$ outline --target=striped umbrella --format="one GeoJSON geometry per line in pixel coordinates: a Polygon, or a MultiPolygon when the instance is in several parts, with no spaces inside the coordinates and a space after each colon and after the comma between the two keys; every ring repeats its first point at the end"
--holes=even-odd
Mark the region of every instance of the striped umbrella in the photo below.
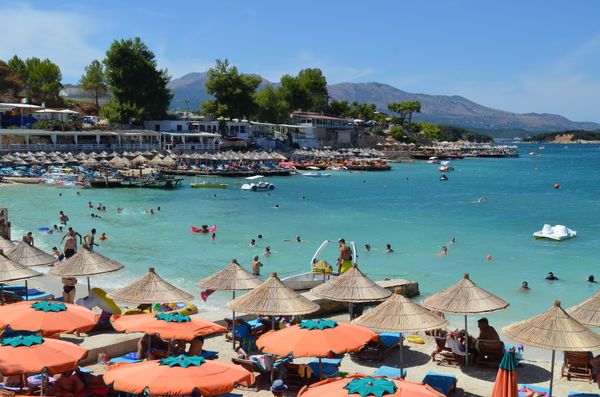
{"type": "Polygon", "coordinates": [[[517,365],[514,349],[512,349],[505,352],[503,358],[500,364],[496,379],[491,396],[492,397],[518,397],[517,375],[516,371],[517,365]]]}

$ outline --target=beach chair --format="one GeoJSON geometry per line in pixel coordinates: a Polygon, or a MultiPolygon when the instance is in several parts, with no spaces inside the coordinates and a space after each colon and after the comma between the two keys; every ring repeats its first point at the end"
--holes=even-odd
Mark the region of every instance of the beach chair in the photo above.
{"type": "Polygon", "coordinates": [[[237,358],[232,358],[231,361],[235,364],[241,366],[248,371],[254,374],[255,378],[254,387],[256,391],[259,391],[262,386],[268,387],[270,384],[270,377],[271,371],[265,369],[257,362],[253,360],[237,358]]]}
{"type": "Polygon", "coordinates": [[[436,346],[437,350],[432,355],[432,360],[439,365],[445,365],[460,366],[464,360],[464,357],[454,354],[452,350],[446,347],[446,337],[435,337],[436,346]]]}
{"type": "Polygon", "coordinates": [[[562,368],[561,377],[566,377],[568,381],[574,378],[581,379],[587,379],[591,383],[593,379],[592,370],[589,360],[590,356],[590,352],[569,352],[565,352],[564,362],[562,368]]]}
{"type": "Polygon", "coordinates": [[[398,348],[401,334],[397,333],[380,333],[377,341],[367,343],[362,349],[358,351],[357,356],[360,360],[384,361],[386,355],[398,348]]]}
{"type": "Polygon", "coordinates": [[[288,387],[292,390],[300,390],[304,386],[311,384],[319,380],[319,378],[312,373],[312,369],[309,373],[310,365],[304,365],[288,362],[283,365],[284,380],[288,387]]]}
{"type": "Polygon", "coordinates": [[[498,367],[503,357],[505,349],[504,348],[504,344],[502,341],[492,340],[478,340],[476,346],[478,353],[476,360],[476,364],[479,366],[485,366],[498,367]]]}
{"type": "Polygon", "coordinates": [[[380,377],[395,378],[400,378],[404,379],[406,377],[407,373],[407,369],[403,368],[401,374],[399,368],[392,367],[383,365],[376,369],[374,373],[374,376],[380,377]]]}
{"type": "Polygon", "coordinates": [[[321,361],[321,365],[319,365],[319,361],[320,360],[316,359],[310,362],[309,365],[312,371],[313,376],[320,378],[335,378],[340,376],[339,368],[341,364],[341,358],[322,358],[321,361]],[[320,376],[320,366],[323,370],[323,377],[320,376]]]}
{"type": "Polygon", "coordinates": [[[448,395],[456,390],[457,380],[456,376],[429,371],[421,382],[430,386],[434,389],[445,395],[448,395]]]}

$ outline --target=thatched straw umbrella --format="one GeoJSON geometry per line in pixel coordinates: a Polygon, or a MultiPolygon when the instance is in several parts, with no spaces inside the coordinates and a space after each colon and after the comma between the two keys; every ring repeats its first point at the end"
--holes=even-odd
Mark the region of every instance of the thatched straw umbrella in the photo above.
{"type": "Polygon", "coordinates": [[[600,336],[587,328],[582,324],[570,316],[560,305],[560,301],[556,301],[553,307],[546,311],[529,319],[517,322],[503,328],[502,332],[512,340],[523,344],[548,350],[552,350],[551,373],[549,389],[549,396],[552,397],[553,377],[554,371],[555,351],[589,351],[600,350],[600,336]]]}
{"type": "Polygon", "coordinates": [[[231,301],[226,305],[231,309],[239,312],[251,314],[272,316],[283,315],[302,315],[312,313],[319,309],[319,305],[313,302],[287,287],[279,280],[276,273],[272,273],[272,275],[262,284],[245,295],[231,301]]]}
{"type": "MultiPolygon", "coordinates": [[[[504,310],[509,306],[509,303],[503,299],[486,291],[479,287],[469,278],[469,274],[465,273],[463,279],[449,288],[428,297],[423,301],[423,306],[431,310],[440,312],[464,315],[465,325],[465,332],[468,340],[467,315],[472,314],[489,313],[504,310]]],[[[466,345],[466,358],[465,362],[468,366],[468,342],[466,345]]]]}
{"type": "Polygon", "coordinates": [[[12,249],[6,252],[6,256],[10,259],[27,267],[50,265],[56,261],[55,257],[24,241],[22,241],[12,249]]]}
{"type": "MultiPolygon", "coordinates": [[[[232,296],[234,300],[236,290],[249,290],[259,287],[262,283],[260,279],[248,272],[240,266],[236,259],[233,259],[224,269],[208,277],[197,282],[198,287],[208,290],[232,291],[232,296]]],[[[235,309],[232,312],[233,323],[232,330],[232,334],[235,335],[235,309]]],[[[235,350],[235,337],[233,337],[233,347],[235,350]]]]}
{"type": "Polygon", "coordinates": [[[85,167],[89,167],[98,166],[100,163],[97,159],[93,157],[89,157],[89,158],[83,161],[82,163],[85,167]]]}
{"type": "Polygon", "coordinates": [[[600,290],[593,295],[589,298],[576,305],[571,307],[566,310],[569,315],[586,326],[600,327],[600,290]]]}
{"type": "MultiPolygon", "coordinates": [[[[318,297],[335,301],[354,303],[370,302],[383,300],[387,298],[391,295],[390,291],[380,286],[361,272],[356,264],[351,268],[340,276],[332,279],[315,287],[309,292],[318,297]]],[[[352,307],[350,304],[350,318],[353,319],[352,307]]]]}
{"type": "Polygon", "coordinates": [[[11,241],[1,236],[0,237],[0,249],[4,250],[4,252],[5,252],[14,248],[15,246],[11,241]]]}
{"type": "Polygon", "coordinates": [[[152,159],[148,161],[148,164],[154,166],[160,166],[162,161],[162,159],[159,155],[155,155],[152,159]]]}
{"type": "Polygon", "coordinates": [[[11,260],[5,256],[3,250],[0,250],[0,302],[4,304],[4,296],[3,283],[20,280],[25,280],[26,286],[26,299],[28,299],[28,284],[27,279],[41,276],[43,274],[11,260]]]}
{"type": "Polygon", "coordinates": [[[175,160],[170,156],[166,156],[160,161],[159,165],[163,166],[164,167],[175,167],[177,164],[176,160],[175,160]]]}
{"type": "MultiPolygon", "coordinates": [[[[353,323],[363,326],[377,332],[411,332],[426,331],[443,328],[448,325],[448,321],[436,315],[428,310],[402,295],[400,288],[397,288],[394,294],[385,301],[366,313],[355,319],[353,323]]],[[[402,373],[403,363],[403,338],[400,336],[400,370],[402,373]]]]}
{"type": "Polygon", "coordinates": [[[87,277],[88,293],[90,292],[90,282],[89,277],[93,276],[106,274],[121,270],[124,266],[120,263],[110,259],[94,251],[83,248],[78,252],[64,262],[56,265],[50,270],[49,274],[59,277],[87,277]]]}
{"type": "Polygon", "coordinates": [[[131,160],[131,164],[135,166],[137,166],[145,164],[148,162],[148,159],[140,154],[133,159],[131,160]]]}
{"type": "Polygon", "coordinates": [[[112,299],[124,302],[138,304],[170,303],[171,302],[192,301],[193,295],[179,289],[162,279],[155,273],[155,269],[152,267],[148,269],[148,273],[128,286],[116,290],[111,292],[107,296],[112,299]]]}

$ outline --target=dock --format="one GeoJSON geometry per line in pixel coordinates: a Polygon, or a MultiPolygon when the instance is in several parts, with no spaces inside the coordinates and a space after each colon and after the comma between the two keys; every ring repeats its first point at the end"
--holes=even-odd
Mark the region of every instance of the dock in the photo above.
{"type": "MultiPolygon", "coordinates": [[[[137,342],[143,334],[139,333],[124,334],[115,331],[111,331],[100,334],[93,334],[84,338],[73,335],[61,335],[62,339],[73,342],[89,350],[88,357],[81,361],[82,365],[88,365],[97,362],[99,353],[107,354],[109,358],[117,357],[137,350],[137,342]]],[[[395,291],[396,288],[400,288],[401,294],[410,298],[420,295],[419,286],[418,282],[404,279],[377,280],[377,284],[391,291],[395,291]]],[[[311,314],[311,317],[320,316],[327,314],[346,311],[348,308],[348,304],[343,302],[339,302],[318,298],[308,292],[304,292],[302,295],[320,305],[320,310],[315,313],[311,314]]],[[[208,320],[226,326],[224,319],[232,314],[229,309],[216,310],[218,311],[202,312],[197,315],[203,319],[208,320]]],[[[249,320],[256,317],[249,315],[239,317],[249,320]]],[[[373,305],[380,302],[372,302],[365,305],[373,305]]]]}
{"type": "Polygon", "coordinates": [[[191,170],[169,169],[165,169],[161,172],[167,175],[192,176],[203,176],[226,177],[246,177],[260,174],[266,177],[275,176],[289,176],[292,174],[290,170],[285,169],[249,171],[239,170],[224,170],[220,171],[214,170],[191,170]]]}

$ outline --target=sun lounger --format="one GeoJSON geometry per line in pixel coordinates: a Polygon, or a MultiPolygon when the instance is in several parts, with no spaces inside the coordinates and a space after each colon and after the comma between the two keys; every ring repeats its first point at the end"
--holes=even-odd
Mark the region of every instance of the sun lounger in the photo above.
{"type": "Polygon", "coordinates": [[[367,343],[357,354],[358,358],[362,360],[366,360],[383,361],[386,355],[398,348],[401,334],[397,333],[380,333],[377,341],[367,343]]]}
{"type": "Polygon", "coordinates": [[[537,393],[537,397],[547,397],[549,393],[549,388],[545,388],[543,387],[526,384],[518,385],[519,397],[525,397],[531,392],[537,393]]]}
{"type": "Polygon", "coordinates": [[[505,350],[504,348],[504,344],[502,341],[492,340],[478,340],[476,346],[478,353],[476,360],[476,364],[480,366],[485,366],[498,367],[504,355],[505,350]]]}
{"type": "Polygon", "coordinates": [[[324,378],[334,378],[339,376],[339,368],[341,364],[341,359],[335,358],[330,359],[328,358],[322,358],[321,361],[321,365],[323,369],[323,377],[320,376],[320,368],[318,359],[313,360],[309,364],[313,373],[315,377],[324,378]]]}
{"type": "Polygon", "coordinates": [[[320,379],[312,373],[312,368],[308,365],[297,364],[288,362],[283,365],[284,380],[290,389],[295,390],[300,390],[303,386],[314,383],[320,379]]]}
{"type": "Polygon", "coordinates": [[[26,300],[30,301],[39,300],[44,300],[53,299],[54,295],[50,293],[33,288],[26,289],[25,286],[5,286],[3,287],[5,298],[12,299],[18,301],[26,300]]]}
{"type": "Polygon", "coordinates": [[[450,348],[446,347],[446,337],[435,337],[437,351],[432,354],[432,360],[439,365],[448,365],[457,366],[461,365],[464,361],[464,356],[456,355],[450,348]]]}
{"type": "Polygon", "coordinates": [[[589,361],[590,357],[590,352],[565,352],[564,361],[561,373],[561,377],[566,377],[568,381],[573,378],[582,379],[587,379],[591,383],[593,379],[592,368],[589,361]]]}
{"type": "Polygon", "coordinates": [[[452,375],[439,373],[431,371],[429,371],[421,382],[430,386],[444,395],[448,395],[455,391],[457,383],[457,377],[452,375]]]}
{"type": "Polygon", "coordinates": [[[256,391],[260,390],[261,386],[268,387],[270,384],[270,377],[271,371],[264,368],[256,361],[251,359],[232,358],[231,361],[235,364],[239,365],[248,371],[255,375],[255,381],[254,386],[256,391]]]}
{"type": "MultiPolygon", "coordinates": [[[[109,359],[109,364],[113,364],[122,362],[129,363],[135,363],[143,361],[143,359],[137,359],[137,352],[131,352],[122,356],[109,359]]],[[[213,351],[203,350],[200,356],[206,359],[206,360],[210,360],[218,358],[218,351],[213,351]]]]}
{"type": "Polygon", "coordinates": [[[400,378],[404,379],[406,377],[407,373],[407,369],[405,368],[402,369],[402,373],[400,373],[400,369],[388,366],[381,366],[374,371],[374,376],[386,377],[391,378],[400,378]]]}

